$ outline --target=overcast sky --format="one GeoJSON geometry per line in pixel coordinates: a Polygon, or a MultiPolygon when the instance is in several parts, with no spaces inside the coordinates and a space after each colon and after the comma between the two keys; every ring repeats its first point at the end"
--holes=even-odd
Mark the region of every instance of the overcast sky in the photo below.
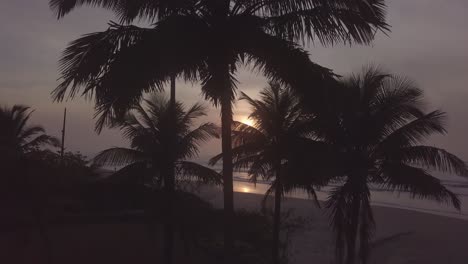
{"type": "MultiPolygon", "coordinates": [[[[448,136],[432,138],[428,144],[444,147],[468,161],[468,124],[466,116],[468,105],[468,0],[392,0],[388,2],[388,22],[392,27],[392,32],[387,36],[379,34],[372,46],[342,46],[328,47],[312,46],[308,48],[314,61],[329,68],[342,75],[360,71],[363,66],[371,63],[379,65],[389,71],[410,77],[425,91],[426,99],[432,108],[440,108],[449,114],[448,136]]],[[[83,34],[106,29],[108,21],[114,19],[111,13],[101,9],[81,8],[58,22],[49,9],[47,0],[0,0],[0,105],[26,104],[34,108],[33,122],[44,126],[50,134],[59,136],[64,106],[68,107],[67,150],[78,151],[90,156],[107,147],[126,145],[117,131],[105,131],[99,136],[94,131],[93,104],[80,99],[63,103],[52,103],[50,92],[56,87],[58,75],[57,62],[61,52],[69,42],[83,34]]],[[[252,96],[256,96],[259,90],[266,85],[265,78],[244,71],[239,74],[239,89],[252,96]]],[[[177,98],[188,104],[203,100],[198,85],[178,83],[177,98]]],[[[212,142],[204,148],[201,159],[205,159],[219,151],[219,144],[212,142]]],[[[209,116],[204,119],[219,123],[219,112],[206,101],[205,105],[210,107],[209,116]]],[[[236,106],[236,119],[244,119],[249,109],[242,103],[236,106]]]]}

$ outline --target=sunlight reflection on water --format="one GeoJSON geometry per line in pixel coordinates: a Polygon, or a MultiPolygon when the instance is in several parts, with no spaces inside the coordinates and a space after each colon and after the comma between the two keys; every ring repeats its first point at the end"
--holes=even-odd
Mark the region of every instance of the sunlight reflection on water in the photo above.
{"type": "MultiPolygon", "coordinates": [[[[394,193],[382,190],[377,190],[371,191],[373,205],[397,208],[410,210],[429,213],[438,215],[442,215],[456,218],[468,220],[468,193],[468,189],[464,188],[449,188],[455,192],[461,194],[459,197],[462,202],[462,207],[460,212],[448,205],[444,204],[440,204],[430,200],[413,199],[408,193],[394,193]]],[[[244,179],[234,180],[234,191],[237,192],[257,194],[264,195],[270,186],[264,183],[257,183],[256,185],[244,179]]],[[[286,197],[304,199],[309,199],[310,197],[304,191],[296,191],[286,195],[286,197]]],[[[317,196],[320,201],[325,201],[327,198],[327,192],[331,187],[324,187],[321,191],[317,191],[317,196]]]]}

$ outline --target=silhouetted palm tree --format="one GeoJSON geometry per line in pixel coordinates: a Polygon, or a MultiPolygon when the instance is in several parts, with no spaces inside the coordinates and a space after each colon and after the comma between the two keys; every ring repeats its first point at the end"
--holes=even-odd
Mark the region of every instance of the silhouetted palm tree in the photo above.
{"type": "MultiPolygon", "coordinates": [[[[25,165],[35,160],[30,156],[42,147],[55,146],[59,146],[59,140],[46,134],[43,127],[29,124],[30,118],[33,112],[29,107],[21,105],[15,105],[12,107],[0,107],[0,159],[3,161],[0,163],[2,174],[2,179],[11,183],[16,183],[24,187],[28,179],[29,169],[32,173],[35,169],[25,165]]],[[[1,186],[7,189],[15,189],[10,184],[5,183],[1,186]]]]}
{"type": "MultiPolygon", "coordinates": [[[[268,180],[272,180],[272,184],[266,194],[265,198],[274,192],[275,198],[273,229],[273,258],[276,264],[280,262],[279,249],[280,220],[281,212],[281,199],[285,193],[301,187],[315,197],[313,184],[301,184],[293,179],[289,178],[286,172],[288,154],[295,145],[305,140],[304,125],[305,118],[300,101],[291,91],[283,88],[278,83],[271,83],[268,87],[261,91],[259,100],[255,100],[243,93],[240,99],[248,102],[252,109],[249,119],[253,120],[254,125],[250,126],[240,122],[234,122],[233,135],[233,153],[235,169],[247,169],[252,181],[257,182],[258,177],[268,180]]],[[[213,165],[222,159],[222,153],[211,159],[210,163],[213,165]]]]}
{"type": "Polygon", "coordinates": [[[116,126],[122,130],[125,137],[130,140],[131,148],[114,147],[100,152],[94,159],[97,164],[119,166],[126,165],[113,176],[125,180],[132,178],[141,177],[140,182],[158,187],[162,182],[167,199],[166,204],[165,241],[165,257],[167,262],[172,263],[173,251],[173,231],[172,207],[176,183],[176,179],[189,178],[206,183],[221,184],[222,180],[219,174],[208,168],[188,160],[197,156],[200,144],[214,137],[218,137],[218,129],[213,123],[204,123],[194,129],[192,128],[196,118],[205,115],[204,109],[200,104],[195,104],[186,111],[181,103],[176,103],[175,107],[161,96],[155,95],[145,101],[145,107],[139,104],[134,107],[134,113],[129,114],[121,121],[117,122],[116,126]],[[175,145],[173,140],[175,137],[175,145]]]}
{"type": "Polygon", "coordinates": [[[326,205],[330,211],[331,221],[336,237],[337,256],[340,262],[353,263],[366,263],[369,252],[369,241],[373,233],[374,221],[371,206],[370,184],[393,191],[406,191],[416,198],[433,199],[439,202],[451,203],[455,208],[460,209],[460,202],[456,195],[449,190],[436,178],[431,175],[431,171],[440,171],[463,175],[468,175],[468,171],[464,161],[443,149],[420,144],[432,134],[445,134],[444,123],[445,113],[437,110],[427,113],[423,110],[422,91],[407,79],[384,73],[373,67],[361,74],[343,80],[341,89],[337,92],[336,103],[329,111],[316,116],[311,122],[316,130],[316,135],[334,149],[338,166],[334,168],[340,185],[331,191],[326,205]]]}
{"type": "Polygon", "coordinates": [[[26,200],[25,206],[30,209],[33,218],[39,230],[40,235],[45,244],[48,263],[52,263],[52,254],[50,242],[42,216],[42,211],[44,204],[44,198],[40,187],[36,185],[31,181],[32,177],[41,177],[44,164],[36,162],[33,156],[40,148],[59,145],[59,140],[46,134],[43,127],[36,125],[29,125],[30,118],[33,111],[29,107],[21,105],[15,105],[12,107],[0,107],[0,170],[1,174],[0,181],[0,195],[2,202],[8,201],[16,205],[3,208],[22,208],[22,200],[26,200]]]}
{"type": "Polygon", "coordinates": [[[21,156],[36,150],[41,147],[50,145],[54,146],[58,146],[59,142],[57,139],[46,134],[44,128],[40,126],[30,126],[28,123],[33,111],[30,107],[19,105],[14,105],[12,108],[4,107],[0,108],[0,123],[1,127],[0,132],[0,155],[13,158],[13,157],[20,158],[21,156]]]}
{"type": "Polygon", "coordinates": [[[330,77],[330,71],[311,62],[307,53],[292,41],[317,40],[324,44],[333,44],[340,41],[370,44],[377,30],[388,30],[385,21],[385,5],[383,0],[253,0],[249,1],[241,0],[149,0],[143,1],[121,0],[50,0],[50,6],[60,18],[81,5],[99,6],[112,10],[118,15],[123,25],[111,23],[108,30],[87,35],[71,43],[64,53],[61,63],[62,82],[54,93],[55,99],[63,99],[69,87],[71,97],[77,94],[80,88],[84,87],[84,94],[95,95],[97,114],[101,116],[97,124],[99,128],[112,117],[124,115],[131,105],[140,100],[144,92],[160,89],[175,74],[189,80],[201,80],[203,93],[216,105],[221,105],[225,221],[225,239],[226,253],[231,255],[233,206],[231,138],[232,109],[231,104],[235,96],[236,84],[235,73],[239,66],[252,63],[255,68],[270,79],[280,81],[304,93],[310,83],[319,84],[330,77]],[[141,18],[155,24],[149,28],[141,28],[129,24],[141,18]]]}

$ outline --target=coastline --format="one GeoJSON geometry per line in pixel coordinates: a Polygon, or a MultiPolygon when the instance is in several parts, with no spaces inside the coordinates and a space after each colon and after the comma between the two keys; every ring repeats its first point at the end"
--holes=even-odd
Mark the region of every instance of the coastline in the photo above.
{"type": "MultiPolygon", "coordinates": [[[[371,190],[372,200],[372,206],[377,206],[401,209],[430,214],[449,217],[459,219],[468,220],[468,189],[463,189],[464,193],[459,193],[459,197],[462,203],[461,211],[458,211],[450,205],[442,203],[438,203],[432,200],[416,199],[411,198],[410,194],[404,192],[400,193],[394,192],[394,193],[383,190],[371,190]]],[[[269,187],[269,183],[258,183],[255,185],[248,180],[242,179],[234,179],[234,192],[249,193],[263,195],[269,187]]],[[[307,194],[301,191],[297,191],[286,195],[286,197],[308,200],[307,194]]],[[[326,186],[322,191],[317,191],[317,194],[319,201],[325,201],[327,198],[326,186]]]]}
{"type": "MultiPolygon", "coordinates": [[[[463,264],[468,260],[468,252],[465,247],[468,243],[468,221],[446,216],[432,214],[410,210],[373,205],[373,210],[376,223],[375,235],[371,243],[373,248],[369,263],[397,264],[412,263],[438,264],[442,263],[463,264]]],[[[313,202],[298,198],[284,198],[283,203],[283,212],[290,211],[294,217],[305,219],[305,225],[291,236],[291,264],[303,264],[310,263],[312,259],[314,263],[332,263],[334,252],[332,232],[328,225],[328,220],[324,211],[316,207],[313,202]]],[[[260,202],[264,196],[258,194],[235,192],[235,209],[260,210],[260,202]]],[[[222,195],[218,195],[212,191],[204,191],[202,196],[212,202],[214,206],[218,207],[222,206],[222,195]]],[[[272,205],[271,197],[267,203],[268,208],[272,205]]]]}

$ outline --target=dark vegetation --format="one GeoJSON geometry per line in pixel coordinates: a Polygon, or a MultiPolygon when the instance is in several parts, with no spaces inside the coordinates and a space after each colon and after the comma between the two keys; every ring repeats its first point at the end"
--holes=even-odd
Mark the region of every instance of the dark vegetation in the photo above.
{"type": "MultiPolygon", "coordinates": [[[[431,134],[445,134],[444,113],[440,111],[427,112],[422,101],[422,91],[408,80],[371,68],[358,75],[343,78],[312,62],[307,52],[298,43],[316,41],[326,45],[342,42],[352,44],[370,44],[377,31],[387,32],[384,0],[251,0],[170,0],[50,0],[50,6],[59,19],[81,5],[99,6],[115,12],[119,22],[110,22],[108,30],[86,35],[70,43],[60,62],[61,83],[53,92],[54,99],[59,101],[82,94],[95,100],[98,133],[104,127],[119,130],[130,143],[130,148],[116,147],[104,150],[91,160],[78,153],[66,152],[63,156],[55,151],[60,142],[29,122],[32,111],[27,107],[17,105],[0,109],[0,201],[2,214],[0,229],[5,233],[21,232],[38,234],[43,246],[41,262],[54,264],[57,244],[50,235],[69,227],[99,226],[96,230],[114,228],[110,233],[125,230],[128,235],[141,226],[150,239],[143,245],[129,245],[146,249],[145,254],[137,257],[147,262],[184,263],[284,263],[288,261],[288,239],[281,240],[302,224],[281,211],[281,202],[285,194],[298,189],[304,190],[317,202],[314,190],[334,182],[338,186],[330,192],[326,205],[336,242],[336,259],[338,263],[367,263],[374,226],[369,184],[376,184],[393,191],[408,191],[415,197],[450,203],[459,210],[460,200],[436,178],[431,175],[431,171],[442,171],[464,176],[468,175],[466,164],[459,158],[442,149],[421,145],[431,134]],[[264,196],[274,195],[274,211],[251,212],[234,210],[233,171],[246,169],[254,183],[259,179],[271,181],[271,187],[264,196]],[[256,100],[242,93],[240,98],[251,104],[253,127],[233,120],[232,106],[236,98],[236,71],[245,65],[264,75],[271,81],[256,100]],[[175,80],[199,81],[205,98],[221,109],[221,128],[209,122],[197,126],[197,119],[206,114],[200,103],[187,108],[175,99],[175,80]],[[211,165],[222,160],[222,171],[218,172],[194,162],[202,143],[220,135],[222,142],[222,153],[211,159],[211,165]],[[202,185],[223,187],[224,209],[218,209],[188,190],[202,185]],[[169,100],[158,94],[168,82],[172,85],[169,100]],[[101,166],[119,166],[119,171],[108,173],[101,166]],[[139,19],[151,22],[151,26],[143,28],[136,25],[139,19]]],[[[98,257],[87,263],[102,262],[98,257]]]]}

